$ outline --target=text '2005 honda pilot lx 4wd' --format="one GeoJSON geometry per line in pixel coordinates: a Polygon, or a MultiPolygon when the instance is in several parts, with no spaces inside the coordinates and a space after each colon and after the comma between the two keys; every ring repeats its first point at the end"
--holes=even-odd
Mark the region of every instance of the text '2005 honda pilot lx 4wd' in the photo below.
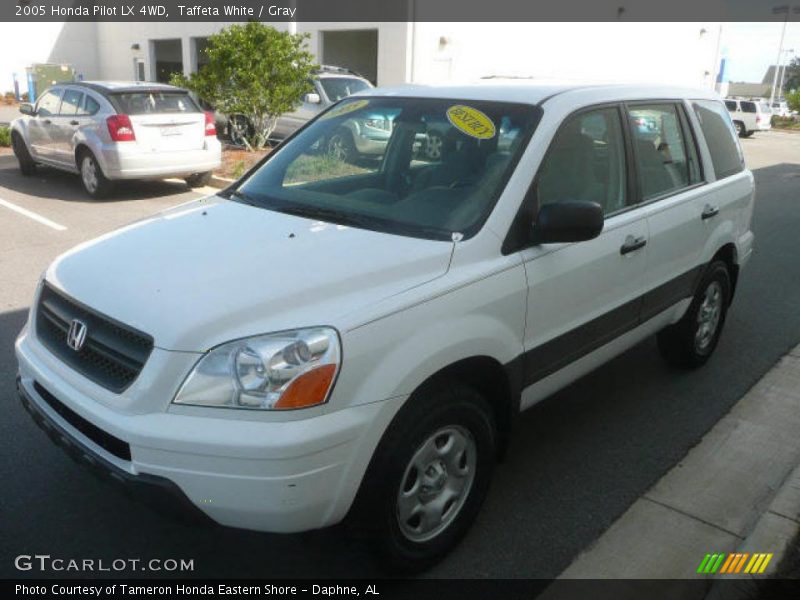
{"type": "Polygon", "coordinates": [[[42,277],[28,322],[17,343],[19,390],[26,408],[69,451],[132,485],[162,484],[222,525],[294,533],[347,520],[368,532],[392,564],[409,569],[427,566],[451,548],[475,518],[517,413],[656,332],[661,352],[671,364],[701,366],[715,349],[741,269],[751,255],[754,186],[725,105],[710,92],[626,86],[493,85],[376,90],[344,100],[304,127],[226,192],[174,208],[82,245],[57,259],[42,277]],[[382,155],[345,162],[321,143],[355,119],[392,133],[382,155]],[[441,155],[424,159],[414,147],[431,122],[445,123],[441,155]]]}

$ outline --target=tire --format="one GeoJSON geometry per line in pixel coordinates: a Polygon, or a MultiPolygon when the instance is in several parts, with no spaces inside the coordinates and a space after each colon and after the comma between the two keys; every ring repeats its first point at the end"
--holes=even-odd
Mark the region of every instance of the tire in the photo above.
{"type": "Polygon", "coordinates": [[[81,180],[86,193],[93,198],[100,199],[108,196],[113,188],[113,183],[107,179],[94,155],[90,150],[86,149],[79,154],[78,163],[81,180]]]}
{"type": "Polygon", "coordinates": [[[743,122],[739,121],[735,121],[734,123],[736,130],[736,131],[739,136],[739,137],[743,138],[747,136],[747,131],[745,127],[743,122]]]}
{"type": "Polygon", "coordinates": [[[253,128],[247,117],[240,115],[233,115],[229,117],[228,136],[231,143],[236,146],[245,146],[245,137],[253,136],[253,128]],[[233,125],[236,121],[238,128],[233,125]]]}
{"type": "Polygon", "coordinates": [[[745,138],[750,138],[756,132],[753,130],[748,130],[750,131],[747,131],[741,136],[745,138]]]}
{"type": "Polygon", "coordinates": [[[411,573],[418,572],[433,565],[458,543],[475,519],[488,491],[496,455],[496,430],[490,406],[475,389],[455,382],[443,380],[419,390],[397,415],[375,451],[347,521],[358,534],[375,549],[385,568],[392,572],[411,573]]]}
{"type": "Polygon", "coordinates": [[[191,188],[203,187],[209,184],[211,180],[212,176],[212,172],[208,172],[196,173],[189,176],[185,178],[187,185],[191,188]]]}
{"type": "Polygon", "coordinates": [[[727,264],[721,261],[715,261],[707,269],[687,312],[679,322],[664,329],[658,335],[658,346],[663,357],[670,365],[686,368],[696,368],[705,364],[716,348],[722,331],[731,297],[731,281],[727,264]]]}
{"type": "Polygon", "coordinates": [[[36,170],[36,164],[29,152],[25,143],[20,134],[14,132],[12,135],[12,145],[14,153],[18,161],[21,174],[24,176],[31,176],[35,174],[36,170]]]}
{"type": "Polygon", "coordinates": [[[332,134],[327,143],[327,151],[330,156],[347,163],[353,163],[356,159],[358,154],[351,133],[345,129],[339,129],[332,134]]]}

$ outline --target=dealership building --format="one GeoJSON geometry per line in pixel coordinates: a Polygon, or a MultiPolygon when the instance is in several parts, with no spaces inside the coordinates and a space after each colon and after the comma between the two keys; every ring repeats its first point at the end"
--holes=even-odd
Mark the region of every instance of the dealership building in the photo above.
{"type": "MultiPolygon", "coordinates": [[[[466,82],[493,76],[537,77],[597,81],[656,82],[678,85],[713,87],[719,65],[721,28],[719,23],[422,23],[404,22],[382,23],[304,23],[274,23],[275,28],[309,34],[309,49],[320,63],[348,67],[381,86],[408,83],[466,82]]],[[[111,22],[91,23],[71,22],[26,24],[27,28],[38,28],[35,32],[21,31],[27,42],[18,46],[11,63],[0,64],[0,69],[24,74],[24,67],[35,62],[71,64],[82,79],[166,81],[172,72],[192,73],[202,66],[208,37],[229,24],[225,23],[123,23],[111,22]]],[[[9,81],[0,88],[11,89],[11,72],[0,74],[9,81]]]]}

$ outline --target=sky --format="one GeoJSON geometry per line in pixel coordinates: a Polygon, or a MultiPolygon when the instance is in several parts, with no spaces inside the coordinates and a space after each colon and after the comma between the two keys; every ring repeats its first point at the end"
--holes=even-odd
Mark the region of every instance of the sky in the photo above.
{"type": "MultiPolygon", "coordinates": [[[[723,23],[722,51],[728,60],[728,80],[736,82],[761,82],[769,65],[776,64],[781,33],[783,23],[774,23],[723,23]]],[[[783,49],[794,49],[800,57],[800,22],[795,21],[787,24],[783,49]]],[[[784,64],[787,56],[783,56],[784,64]]],[[[789,57],[795,56],[789,53],[789,57]]]]}

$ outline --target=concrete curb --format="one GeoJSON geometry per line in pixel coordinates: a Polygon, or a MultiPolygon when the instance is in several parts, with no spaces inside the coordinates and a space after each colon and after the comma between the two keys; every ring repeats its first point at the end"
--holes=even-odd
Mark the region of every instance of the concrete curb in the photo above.
{"type": "Polygon", "coordinates": [[[685,457],[640,498],[560,575],[560,579],[671,579],[695,582],[699,579],[708,581],[708,592],[719,579],[742,581],[762,579],[775,571],[788,545],[800,528],[800,437],[796,433],[800,425],[800,349],[800,345],[779,360],[704,437],[685,457]],[[718,575],[698,574],[697,570],[706,553],[770,553],[774,555],[764,575],[718,575]]]}
{"type": "Polygon", "coordinates": [[[211,179],[208,184],[208,186],[218,189],[222,189],[226,188],[236,181],[235,180],[221,177],[213,175],[211,179]]]}

